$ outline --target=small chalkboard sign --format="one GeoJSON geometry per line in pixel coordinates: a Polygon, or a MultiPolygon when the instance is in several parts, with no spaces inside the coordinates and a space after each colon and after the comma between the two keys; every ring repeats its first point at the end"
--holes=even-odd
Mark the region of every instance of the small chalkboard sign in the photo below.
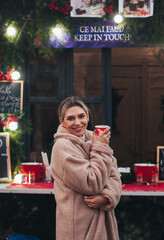
{"type": "Polygon", "coordinates": [[[15,113],[21,110],[22,110],[23,104],[23,81],[21,80],[19,81],[12,82],[4,81],[0,81],[0,113],[15,113]]]}
{"type": "Polygon", "coordinates": [[[11,180],[11,169],[10,152],[9,137],[9,133],[8,132],[6,133],[0,133],[0,180],[11,180]]]}
{"type": "Polygon", "coordinates": [[[160,182],[164,182],[164,146],[157,146],[157,159],[158,175],[158,181],[160,182]]]}

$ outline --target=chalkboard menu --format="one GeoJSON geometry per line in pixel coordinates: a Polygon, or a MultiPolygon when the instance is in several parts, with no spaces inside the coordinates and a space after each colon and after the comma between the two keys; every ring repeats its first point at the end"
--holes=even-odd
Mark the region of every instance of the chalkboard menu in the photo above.
{"type": "Polygon", "coordinates": [[[0,113],[15,113],[22,109],[23,105],[23,81],[7,82],[9,81],[0,81],[0,113]]]}
{"type": "Polygon", "coordinates": [[[0,180],[11,180],[11,169],[10,154],[9,137],[9,133],[0,133],[0,180]]]}
{"type": "Polygon", "coordinates": [[[164,182],[164,146],[158,146],[157,149],[157,160],[158,174],[158,181],[164,182]]]}

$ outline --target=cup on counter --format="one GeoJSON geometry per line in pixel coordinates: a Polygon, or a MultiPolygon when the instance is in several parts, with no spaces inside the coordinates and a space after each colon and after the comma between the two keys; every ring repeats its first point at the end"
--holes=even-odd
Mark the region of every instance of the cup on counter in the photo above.
{"type": "Polygon", "coordinates": [[[101,130],[102,131],[103,131],[110,126],[106,125],[96,125],[95,128],[95,132],[98,136],[101,130]]]}
{"type": "Polygon", "coordinates": [[[135,163],[134,166],[134,172],[137,179],[137,175],[138,173],[142,174],[143,182],[150,183],[151,185],[152,181],[152,173],[157,173],[158,171],[156,164],[146,163],[135,163]]]}
{"type": "Polygon", "coordinates": [[[30,181],[29,177],[31,172],[35,175],[35,181],[38,182],[42,180],[45,176],[45,167],[42,163],[36,162],[24,162],[26,163],[21,163],[21,173],[23,174],[27,174],[27,182],[31,182],[30,181]]]}

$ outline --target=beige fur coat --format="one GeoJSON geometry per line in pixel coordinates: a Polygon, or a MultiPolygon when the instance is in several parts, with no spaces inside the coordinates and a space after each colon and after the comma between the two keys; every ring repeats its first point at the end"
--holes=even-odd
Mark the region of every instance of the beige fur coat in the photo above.
{"type": "Polygon", "coordinates": [[[92,132],[87,130],[85,132],[85,141],[78,137],[67,132],[67,130],[60,125],[56,134],[54,135],[55,141],[52,152],[51,161],[51,168],[54,181],[54,188],[56,204],[56,240],[119,240],[117,224],[114,212],[114,209],[120,200],[121,190],[121,184],[120,175],[117,168],[117,163],[115,158],[113,155],[113,150],[108,146],[101,143],[92,143],[92,132]],[[93,195],[97,194],[101,194],[109,199],[110,202],[113,206],[112,210],[108,210],[108,204],[99,209],[89,208],[84,201],[84,196],[93,195]]]}

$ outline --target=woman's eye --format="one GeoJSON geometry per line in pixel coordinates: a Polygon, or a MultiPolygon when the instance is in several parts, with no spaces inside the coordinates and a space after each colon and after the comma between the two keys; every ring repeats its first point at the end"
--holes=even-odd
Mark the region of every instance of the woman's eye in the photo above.
{"type": "Polygon", "coordinates": [[[84,118],[86,116],[83,114],[78,117],[80,118],[84,118]]]}
{"type": "Polygon", "coordinates": [[[67,120],[71,121],[71,120],[75,119],[72,117],[68,117],[67,120]]]}

